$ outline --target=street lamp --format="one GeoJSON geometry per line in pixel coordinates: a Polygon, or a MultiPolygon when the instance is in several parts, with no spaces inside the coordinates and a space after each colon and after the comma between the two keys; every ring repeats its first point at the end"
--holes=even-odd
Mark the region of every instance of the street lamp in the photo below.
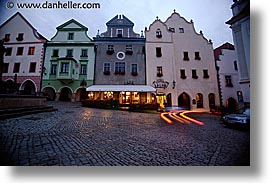
{"type": "Polygon", "coordinates": [[[172,87],[174,90],[176,82],[174,79],[172,83],[173,84],[172,87]]]}

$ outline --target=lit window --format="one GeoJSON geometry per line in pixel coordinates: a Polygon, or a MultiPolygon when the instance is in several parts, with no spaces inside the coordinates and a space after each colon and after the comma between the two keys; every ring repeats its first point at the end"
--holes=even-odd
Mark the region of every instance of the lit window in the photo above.
{"type": "Polygon", "coordinates": [[[29,47],[28,54],[29,55],[34,55],[35,47],[29,47]]]}

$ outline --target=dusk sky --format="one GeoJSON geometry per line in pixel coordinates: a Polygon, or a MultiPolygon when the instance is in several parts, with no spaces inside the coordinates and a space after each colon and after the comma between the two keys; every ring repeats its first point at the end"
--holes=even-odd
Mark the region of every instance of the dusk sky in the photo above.
{"type": "MultiPolygon", "coordinates": [[[[19,9],[16,3],[45,3],[47,0],[1,0],[0,15],[0,24],[3,23],[16,12],[20,12],[37,30],[41,34],[49,40],[56,34],[56,27],[73,18],[88,28],[88,34],[92,39],[97,33],[98,29],[101,33],[106,31],[106,22],[118,14],[123,14],[135,23],[134,30],[135,32],[139,33],[151,24],[157,16],[164,22],[172,14],[174,9],[183,17],[188,21],[193,20],[194,22],[195,28],[198,33],[202,30],[205,37],[212,40],[214,49],[226,42],[233,43],[232,33],[229,27],[230,26],[224,23],[232,17],[231,5],[233,4],[233,0],[151,0],[140,0],[136,1],[132,0],[74,0],[73,3],[100,3],[100,9],[19,9]],[[11,9],[7,8],[7,5],[13,5],[11,9]]],[[[47,2],[55,3],[59,0],[49,0],[47,2]]],[[[58,2],[68,2],[68,0],[61,0],[58,2]]]]}

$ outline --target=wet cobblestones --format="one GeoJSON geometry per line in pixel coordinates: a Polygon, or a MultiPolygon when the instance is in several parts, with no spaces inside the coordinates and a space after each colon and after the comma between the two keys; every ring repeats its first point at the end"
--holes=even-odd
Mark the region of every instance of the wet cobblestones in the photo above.
{"type": "Polygon", "coordinates": [[[249,132],[224,128],[219,122],[219,117],[207,114],[196,115],[195,117],[205,123],[203,127],[195,124],[188,124],[174,123],[170,125],[161,120],[158,114],[136,113],[124,111],[102,110],[82,107],[79,103],[52,102],[51,104],[58,108],[58,111],[24,116],[17,118],[4,120],[0,121],[0,161],[1,165],[22,165],[27,166],[31,165],[48,166],[206,166],[249,165],[249,132]]]}

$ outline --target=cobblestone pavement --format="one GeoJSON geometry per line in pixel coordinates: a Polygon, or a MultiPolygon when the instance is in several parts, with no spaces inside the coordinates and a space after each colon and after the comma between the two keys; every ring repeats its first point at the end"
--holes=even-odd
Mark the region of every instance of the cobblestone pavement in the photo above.
{"type": "Polygon", "coordinates": [[[225,128],[220,124],[219,117],[207,114],[196,114],[195,117],[205,123],[204,127],[192,123],[188,124],[176,123],[168,124],[161,120],[159,114],[137,113],[122,111],[104,110],[81,107],[80,103],[52,102],[48,104],[58,107],[58,111],[31,115],[10,119],[0,121],[0,165],[32,165],[51,166],[55,165],[68,166],[78,165],[90,166],[186,166],[249,165],[249,136],[249,132],[225,128]]]}

